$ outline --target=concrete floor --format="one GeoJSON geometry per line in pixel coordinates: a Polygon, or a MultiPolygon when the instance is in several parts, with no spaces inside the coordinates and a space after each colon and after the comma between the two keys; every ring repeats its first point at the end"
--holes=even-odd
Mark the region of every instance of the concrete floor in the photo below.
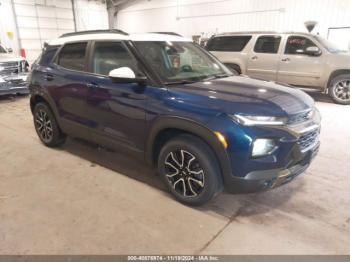
{"type": "Polygon", "coordinates": [[[91,145],[71,139],[60,149],[49,149],[41,144],[34,130],[28,104],[28,97],[0,98],[0,254],[194,254],[350,254],[350,120],[350,106],[336,105],[319,95],[317,104],[323,116],[321,152],[306,173],[287,185],[271,191],[247,195],[235,195],[223,194],[204,207],[192,208],[179,204],[166,192],[153,171],[143,164],[120,154],[99,149],[91,145]]]}

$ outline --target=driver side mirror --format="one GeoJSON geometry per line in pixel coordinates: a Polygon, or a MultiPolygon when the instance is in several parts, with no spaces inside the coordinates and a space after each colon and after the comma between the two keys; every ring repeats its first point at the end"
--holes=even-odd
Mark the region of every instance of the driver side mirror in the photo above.
{"type": "Polygon", "coordinates": [[[11,48],[7,48],[7,52],[10,53],[14,52],[13,51],[13,49],[11,48]]]}
{"type": "Polygon", "coordinates": [[[305,53],[306,55],[313,56],[317,56],[321,55],[321,51],[318,47],[314,46],[309,46],[311,47],[306,48],[305,53]]]}
{"type": "Polygon", "coordinates": [[[120,83],[138,83],[142,84],[146,82],[147,80],[147,78],[143,76],[144,77],[137,77],[132,69],[128,67],[119,67],[121,68],[114,69],[109,72],[109,76],[112,80],[113,82],[120,83]]]}

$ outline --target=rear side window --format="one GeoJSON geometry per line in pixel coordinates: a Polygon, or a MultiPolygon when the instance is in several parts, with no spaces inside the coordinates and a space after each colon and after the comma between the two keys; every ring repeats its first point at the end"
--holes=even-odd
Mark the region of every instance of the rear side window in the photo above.
{"type": "Polygon", "coordinates": [[[85,71],[85,63],[87,43],[83,42],[84,43],[76,43],[66,44],[62,49],[59,54],[58,59],[58,65],[59,65],[65,68],[78,71],[85,71]]]}
{"type": "Polygon", "coordinates": [[[253,36],[224,36],[220,37],[215,37],[210,40],[207,45],[207,49],[210,51],[223,51],[234,52],[238,52],[242,51],[252,37],[253,36]]]}
{"type": "Polygon", "coordinates": [[[38,59],[37,61],[39,61],[38,63],[41,65],[47,65],[51,62],[59,47],[60,46],[50,46],[46,48],[45,49],[41,55],[38,59]]]}
{"type": "Polygon", "coordinates": [[[281,39],[281,37],[279,36],[260,36],[257,40],[254,48],[254,52],[259,53],[269,53],[274,54],[278,52],[279,47],[281,39]]]}
{"type": "Polygon", "coordinates": [[[304,54],[307,48],[310,47],[316,46],[312,41],[307,38],[300,36],[290,36],[287,41],[285,52],[285,54],[304,54]]]}

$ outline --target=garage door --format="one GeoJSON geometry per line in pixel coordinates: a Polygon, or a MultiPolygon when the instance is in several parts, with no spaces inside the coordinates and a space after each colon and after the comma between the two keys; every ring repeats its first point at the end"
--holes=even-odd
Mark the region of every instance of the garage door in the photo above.
{"type": "Polygon", "coordinates": [[[24,48],[26,52],[27,58],[30,62],[34,61],[40,53],[45,41],[59,36],[64,33],[74,31],[74,20],[72,4],[71,0],[14,0],[14,10],[17,20],[17,24],[20,44],[21,48],[24,48]]]}

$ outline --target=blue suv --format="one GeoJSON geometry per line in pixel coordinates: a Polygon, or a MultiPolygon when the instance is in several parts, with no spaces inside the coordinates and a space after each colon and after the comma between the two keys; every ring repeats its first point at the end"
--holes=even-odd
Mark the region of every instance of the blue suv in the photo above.
{"type": "Polygon", "coordinates": [[[69,33],[47,43],[41,55],[33,66],[28,81],[31,94],[30,104],[36,131],[40,139],[46,146],[53,147],[64,143],[66,135],[81,138],[144,160],[158,168],[159,175],[168,189],[180,202],[191,205],[202,205],[224,189],[231,192],[254,192],[273,188],[286,183],[306,170],[319,149],[320,115],[314,104],[313,99],[303,92],[278,83],[263,81],[243,76],[235,76],[212,55],[194,43],[180,36],[153,33],[129,35],[119,30],[104,30],[69,33]]]}

